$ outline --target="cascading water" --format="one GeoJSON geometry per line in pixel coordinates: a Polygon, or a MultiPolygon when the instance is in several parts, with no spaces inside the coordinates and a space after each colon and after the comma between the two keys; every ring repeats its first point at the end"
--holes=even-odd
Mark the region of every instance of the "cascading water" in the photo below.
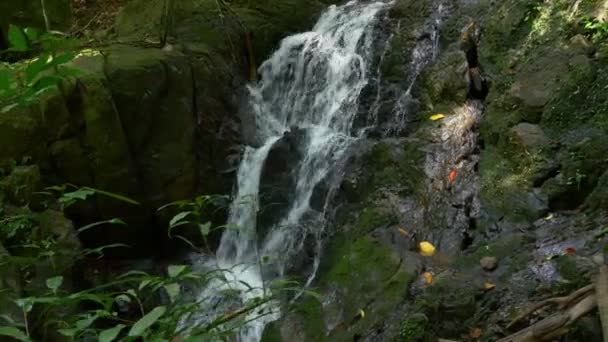
{"type": "MultiPolygon", "coordinates": [[[[235,229],[227,229],[223,234],[214,264],[230,271],[226,276],[228,281],[214,284],[203,291],[199,296],[208,297],[227,289],[239,291],[241,303],[264,295],[265,275],[278,278],[284,274],[286,265],[303,247],[305,236],[315,236],[319,242],[323,227],[321,213],[311,209],[309,204],[315,188],[341,159],[349,145],[356,139],[352,128],[358,105],[359,95],[367,83],[373,27],[378,13],[390,4],[386,1],[364,2],[352,1],[342,6],[331,6],[321,17],[312,31],[287,37],[276,52],[259,68],[263,80],[250,88],[251,104],[255,114],[255,139],[260,142],[260,147],[247,147],[238,172],[238,191],[230,209],[229,225],[235,229]],[[294,166],[295,187],[287,213],[271,227],[266,227],[266,236],[258,236],[256,229],[261,177],[265,162],[274,144],[288,131],[305,131],[305,137],[298,142],[301,153],[300,163],[294,166]],[[316,216],[316,224],[308,225],[301,219],[316,216]],[[274,261],[262,265],[261,256],[268,256],[274,261]]],[[[240,332],[240,341],[259,341],[266,323],[278,318],[278,307],[273,303],[267,303],[265,316],[251,321],[240,332]]],[[[314,277],[318,263],[318,256],[308,277],[309,281],[314,277]]]]}

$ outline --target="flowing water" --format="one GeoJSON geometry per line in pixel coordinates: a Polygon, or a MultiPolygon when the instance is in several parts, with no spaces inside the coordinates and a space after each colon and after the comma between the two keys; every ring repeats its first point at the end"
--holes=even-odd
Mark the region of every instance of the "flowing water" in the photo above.
{"type": "MultiPolygon", "coordinates": [[[[226,282],[218,282],[203,292],[200,296],[208,296],[213,292],[229,289],[238,291],[242,303],[265,294],[266,276],[277,277],[284,275],[286,265],[303,247],[305,235],[319,237],[323,229],[322,214],[309,208],[314,189],[340,160],[348,147],[357,137],[352,132],[353,121],[357,112],[359,96],[367,82],[373,27],[378,13],[390,4],[386,1],[364,2],[352,1],[342,6],[331,6],[320,18],[312,31],[285,38],[276,52],[260,67],[261,81],[250,88],[250,103],[255,115],[255,139],[261,143],[259,147],[247,147],[238,172],[238,191],[231,206],[228,225],[235,228],[224,231],[214,263],[221,268],[229,270],[226,282]],[[256,228],[261,177],[265,162],[273,146],[286,131],[304,130],[306,136],[298,142],[302,154],[300,162],[294,168],[295,186],[287,212],[273,227],[266,227],[266,236],[258,236],[256,228]],[[310,217],[317,216],[316,224],[308,225],[302,222],[305,215],[310,223],[310,217]],[[275,261],[262,264],[261,256],[270,256],[275,261]]],[[[263,309],[265,316],[250,322],[240,332],[240,341],[259,341],[266,323],[279,318],[277,303],[268,303],[263,309]]],[[[308,277],[310,281],[314,276],[318,262],[318,256],[308,277]]]]}
{"type": "MultiPolygon", "coordinates": [[[[254,140],[257,146],[246,148],[238,171],[237,192],[230,209],[228,227],[223,234],[215,259],[201,261],[202,266],[226,269],[224,281],[216,281],[198,294],[201,301],[213,298],[199,320],[209,321],[223,312],[241,307],[253,299],[269,295],[268,284],[286,274],[290,265],[302,258],[302,250],[310,250],[311,240],[314,245],[314,259],[305,261],[307,270],[298,270],[298,275],[307,279],[307,285],[314,279],[318,265],[324,226],[324,212],[329,196],[325,195],[322,205],[311,206],[311,198],[318,195],[314,191],[332,172],[336,172],[348,149],[367,130],[353,127],[359,108],[360,98],[363,88],[381,84],[380,65],[390,41],[390,37],[381,45],[385,52],[374,56],[374,33],[382,15],[393,3],[389,0],[352,1],[340,6],[331,6],[321,16],[314,28],[309,32],[293,35],[284,39],[275,53],[260,66],[261,81],[249,87],[249,105],[255,118],[254,140]],[[267,179],[263,179],[265,164],[273,152],[273,147],[285,137],[286,132],[297,132],[298,161],[288,165],[293,183],[286,209],[269,224],[260,220],[261,187],[267,179]],[[236,293],[237,301],[226,299],[225,292],[236,293]]],[[[411,88],[422,69],[437,54],[438,28],[445,13],[441,4],[428,22],[429,37],[420,40],[412,53],[410,78],[404,87],[402,96],[409,98],[411,88]]],[[[240,328],[239,341],[259,342],[266,324],[281,317],[278,303],[268,302],[247,317],[245,326],[240,328]]],[[[369,125],[376,125],[377,112],[373,108],[366,114],[369,125]]],[[[396,108],[395,120],[403,121],[404,112],[396,108]]],[[[378,89],[376,103],[381,97],[378,89]]]]}

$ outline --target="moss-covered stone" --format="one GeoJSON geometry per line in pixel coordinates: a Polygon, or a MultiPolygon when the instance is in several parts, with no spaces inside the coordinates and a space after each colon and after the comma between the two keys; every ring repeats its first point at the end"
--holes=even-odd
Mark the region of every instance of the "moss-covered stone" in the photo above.
{"type": "Polygon", "coordinates": [[[401,300],[407,295],[409,286],[416,276],[402,266],[402,262],[398,254],[393,251],[390,246],[385,245],[369,236],[365,236],[353,241],[345,241],[339,246],[334,245],[337,250],[327,254],[329,269],[320,276],[325,287],[337,290],[336,302],[332,303],[326,310],[326,316],[340,319],[340,324],[330,333],[329,340],[342,341],[347,341],[379,322],[398,306],[401,300]],[[360,309],[365,311],[365,318],[357,318],[360,309]]]}
{"type": "Polygon", "coordinates": [[[409,317],[402,322],[400,328],[399,337],[398,341],[403,342],[411,342],[424,341],[424,340],[428,333],[429,327],[429,320],[425,315],[421,314],[414,314],[409,317]]]}
{"type": "Polygon", "coordinates": [[[542,153],[510,153],[489,145],[481,154],[481,159],[479,168],[481,177],[481,186],[480,197],[487,208],[498,212],[502,215],[514,221],[532,221],[542,216],[547,210],[546,199],[532,189],[535,179],[544,177],[545,173],[551,171],[547,168],[548,160],[542,153]]]}
{"type": "Polygon", "coordinates": [[[506,236],[487,244],[479,246],[470,254],[459,257],[454,261],[454,265],[458,268],[464,271],[472,269],[480,269],[480,261],[485,257],[494,257],[500,260],[499,270],[505,268],[507,272],[497,272],[509,277],[514,273],[524,268],[530,256],[525,253],[525,249],[526,237],[520,234],[506,236]]]}
{"type": "Polygon", "coordinates": [[[9,175],[0,181],[0,192],[4,192],[4,195],[7,200],[16,205],[24,205],[30,203],[34,192],[40,190],[41,184],[41,177],[39,168],[35,165],[30,166],[16,166],[9,175]]]}
{"type": "Polygon", "coordinates": [[[423,97],[426,102],[426,108],[433,110],[437,107],[445,107],[454,104],[461,104],[465,102],[468,92],[468,85],[465,76],[467,68],[465,54],[458,50],[454,50],[443,54],[439,60],[429,67],[421,77],[424,89],[422,93],[423,97]]]}

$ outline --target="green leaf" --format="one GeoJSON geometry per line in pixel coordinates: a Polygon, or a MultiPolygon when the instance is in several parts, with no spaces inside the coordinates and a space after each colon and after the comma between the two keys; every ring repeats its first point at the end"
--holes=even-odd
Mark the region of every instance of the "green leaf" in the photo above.
{"type": "Polygon", "coordinates": [[[46,53],[42,53],[42,54],[28,64],[26,70],[25,68],[26,81],[28,85],[33,84],[35,80],[39,75],[45,68],[51,58],[50,54],[46,53]]]}
{"type": "Polygon", "coordinates": [[[114,218],[110,220],[109,223],[119,225],[127,225],[126,222],[118,218],[114,218]]]}
{"type": "Polygon", "coordinates": [[[15,300],[16,305],[24,311],[29,313],[32,309],[34,305],[34,299],[30,297],[26,297],[28,298],[22,298],[15,300]]]}
{"type": "Polygon", "coordinates": [[[113,224],[126,225],[126,223],[120,219],[116,218],[113,219],[105,221],[95,222],[84,226],[78,229],[77,232],[79,234],[90,229],[106,224],[113,224]]]}
{"type": "Polygon", "coordinates": [[[4,91],[8,91],[11,87],[13,77],[13,73],[11,69],[8,68],[1,65],[0,66],[0,94],[4,91]]]}
{"type": "Polygon", "coordinates": [[[171,228],[176,226],[181,223],[185,218],[191,214],[191,212],[181,212],[176,215],[170,220],[169,225],[171,228]]]}
{"type": "Polygon", "coordinates": [[[29,48],[27,37],[21,28],[15,25],[9,25],[8,37],[11,48],[11,50],[16,51],[27,51],[29,48]]]}
{"type": "Polygon", "coordinates": [[[142,281],[141,281],[139,285],[138,290],[140,290],[140,291],[152,282],[150,279],[146,279],[142,281]]]}
{"type": "Polygon", "coordinates": [[[82,188],[79,189],[75,191],[65,193],[59,198],[59,202],[68,206],[76,202],[81,200],[85,200],[90,196],[94,195],[96,193],[92,189],[82,188]]]}
{"type": "Polygon", "coordinates": [[[115,299],[116,302],[120,302],[131,303],[132,301],[130,296],[126,294],[119,294],[115,299]]]}
{"type": "Polygon", "coordinates": [[[11,337],[20,341],[30,341],[30,340],[26,334],[19,329],[14,327],[0,327],[0,336],[7,336],[11,337]]]}
{"type": "Polygon", "coordinates": [[[211,228],[211,224],[210,222],[206,222],[208,223],[198,225],[200,233],[205,237],[206,236],[210,233],[211,228]]]}
{"type": "Polygon", "coordinates": [[[133,325],[128,333],[128,336],[133,337],[138,337],[143,335],[149,327],[150,327],[155,323],[165,314],[166,310],[166,306],[158,306],[152,310],[144,316],[133,325]]]}
{"type": "Polygon", "coordinates": [[[74,337],[79,331],[79,329],[75,328],[66,328],[64,329],[58,329],[58,332],[64,336],[69,337],[74,337]]]}
{"type": "Polygon", "coordinates": [[[187,269],[187,266],[185,265],[172,265],[168,266],[168,273],[169,277],[173,278],[178,276],[179,275],[187,269]]]}
{"type": "Polygon", "coordinates": [[[40,36],[40,32],[38,29],[30,27],[26,27],[23,31],[31,43],[38,40],[40,36]]]}
{"type": "Polygon", "coordinates": [[[120,324],[112,328],[104,330],[100,332],[98,342],[111,342],[115,339],[125,326],[126,325],[120,324]]]}
{"type": "Polygon", "coordinates": [[[57,277],[48,278],[46,281],[46,286],[54,292],[56,292],[61,286],[63,282],[63,276],[55,276],[57,277]]]}
{"type": "Polygon", "coordinates": [[[168,284],[164,286],[164,287],[166,291],[169,296],[171,303],[174,303],[175,301],[179,296],[181,288],[179,284],[175,283],[171,283],[173,284],[168,284]]]}
{"type": "Polygon", "coordinates": [[[140,203],[134,200],[119,194],[109,192],[89,187],[84,187],[83,190],[91,191],[94,193],[106,196],[107,197],[113,198],[127,203],[135,205],[140,205],[140,203]]]}

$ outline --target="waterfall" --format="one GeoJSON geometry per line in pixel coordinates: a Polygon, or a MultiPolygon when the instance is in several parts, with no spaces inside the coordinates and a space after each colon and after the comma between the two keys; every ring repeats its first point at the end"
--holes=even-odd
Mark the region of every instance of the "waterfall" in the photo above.
{"type": "MultiPolygon", "coordinates": [[[[284,39],[276,52],[260,66],[261,82],[250,87],[250,105],[255,115],[255,139],[260,146],[246,148],[238,173],[238,189],[230,209],[228,227],[223,234],[214,264],[227,271],[226,282],[218,282],[204,290],[199,296],[209,296],[227,288],[238,291],[242,303],[265,294],[265,282],[284,275],[286,264],[301,251],[306,236],[313,236],[318,244],[324,227],[322,213],[310,208],[310,202],[315,188],[340,161],[349,145],[358,138],[352,128],[358,107],[359,95],[368,82],[368,69],[371,56],[372,32],[378,13],[390,4],[385,1],[358,2],[352,1],[340,6],[332,6],[322,14],[314,28],[309,32],[293,35],[284,39]],[[273,147],[287,131],[303,131],[303,138],[298,140],[298,148],[301,152],[300,161],[292,167],[295,184],[286,213],[261,236],[256,226],[260,199],[259,192],[264,165],[273,147]],[[265,263],[260,262],[262,256],[271,258],[271,262],[265,263]]],[[[265,325],[279,317],[278,306],[274,303],[267,303],[264,317],[253,319],[242,328],[239,336],[241,341],[259,341],[265,325]]],[[[314,276],[318,263],[318,254],[308,275],[309,282],[314,276]]]]}

